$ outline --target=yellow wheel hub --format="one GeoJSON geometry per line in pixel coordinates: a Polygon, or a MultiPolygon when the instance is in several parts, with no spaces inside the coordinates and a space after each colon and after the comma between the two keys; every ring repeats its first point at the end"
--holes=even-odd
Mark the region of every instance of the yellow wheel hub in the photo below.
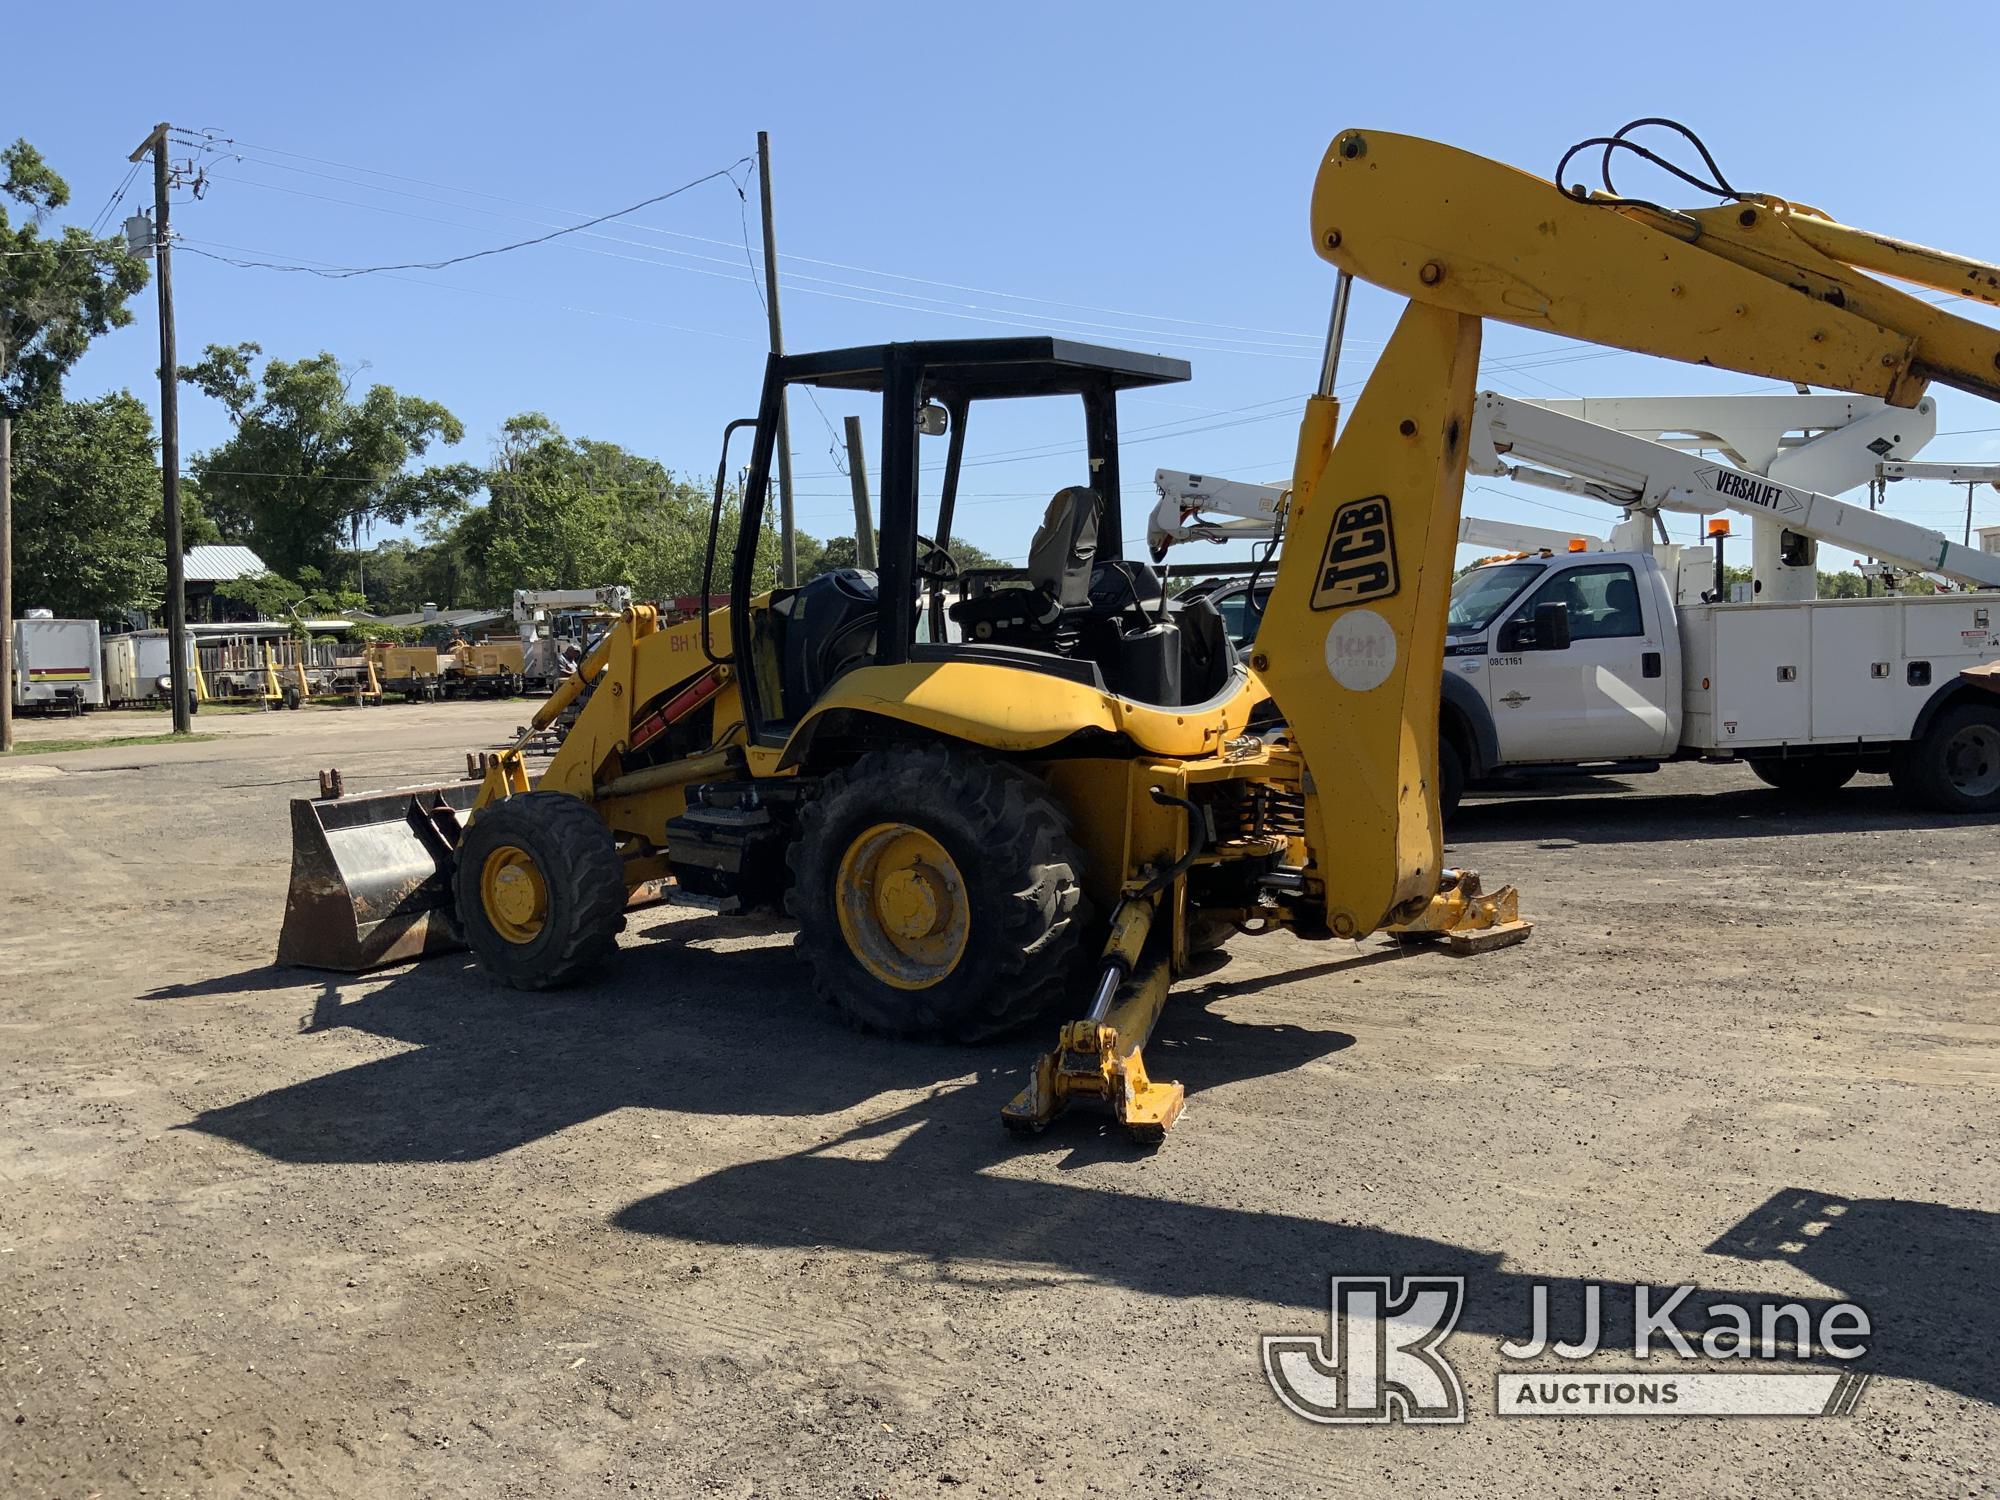
{"type": "Polygon", "coordinates": [[[515,846],[502,846],[491,851],[482,868],[480,889],[483,909],[494,930],[510,943],[525,944],[531,942],[542,932],[548,914],[548,888],[530,853],[515,846]]]}
{"type": "Polygon", "coordinates": [[[874,825],[857,836],[843,856],[837,874],[836,907],[843,935],[853,955],[875,979],[899,989],[926,989],[951,975],[964,955],[969,932],[969,903],[963,879],[953,858],[932,835],[910,824],[891,822],[874,825]]]}

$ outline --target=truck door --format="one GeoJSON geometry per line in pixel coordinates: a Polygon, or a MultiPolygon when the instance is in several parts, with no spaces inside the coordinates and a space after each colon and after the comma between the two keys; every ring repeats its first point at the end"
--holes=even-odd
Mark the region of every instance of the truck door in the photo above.
{"type": "Polygon", "coordinates": [[[1630,562],[1591,562],[1558,569],[1533,590],[1496,631],[1488,689],[1505,761],[1576,761],[1654,757],[1669,750],[1668,693],[1679,686],[1668,682],[1663,629],[1671,627],[1643,606],[1640,580],[1630,562]],[[1569,644],[1559,648],[1532,639],[1540,610],[1559,605],[1569,620],[1569,644]]]}

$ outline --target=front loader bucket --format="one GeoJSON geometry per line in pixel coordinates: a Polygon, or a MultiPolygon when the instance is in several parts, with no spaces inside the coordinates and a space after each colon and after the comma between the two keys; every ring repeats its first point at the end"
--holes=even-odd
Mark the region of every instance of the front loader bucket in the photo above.
{"type": "Polygon", "coordinates": [[[291,806],[293,842],[292,874],[277,956],[279,964],[354,972],[410,961],[463,946],[453,922],[451,874],[460,815],[471,807],[480,783],[470,782],[359,795],[293,799],[291,806]]]}

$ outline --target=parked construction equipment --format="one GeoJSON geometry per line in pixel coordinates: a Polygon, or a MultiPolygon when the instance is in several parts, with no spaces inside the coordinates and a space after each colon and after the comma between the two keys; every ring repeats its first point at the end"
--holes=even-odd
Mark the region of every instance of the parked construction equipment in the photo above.
{"type": "Polygon", "coordinates": [[[517,637],[491,637],[476,643],[454,638],[447,652],[439,657],[442,690],[446,696],[508,697],[520,694],[524,689],[525,656],[523,641],[517,637]]]}
{"type": "Polygon", "coordinates": [[[479,784],[295,803],[294,887],[280,959],[374,961],[449,943],[456,929],[496,977],[532,989],[569,981],[612,953],[629,893],[669,873],[687,890],[746,906],[787,904],[818,987],[854,1021],[893,1034],[975,1039],[1075,1006],[1004,1119],[1034,1130],[1074,1101],[1101,1101],[1133,1136],[1157,1140],[1182,1109],[1181,1087],[1152,1078],[1141,1054],[1172,980],[1197,952],[1240,930],[1351,938],[1382,929],[1453,937],[1469,948],[1525,936],[1512,896],[1442,866],[1437,783],[1437,705],[1483,317],[1604,344],[1915,404],[1932,378],[1996,394],[2000,334],[1874,280],[1871,269],[1994,300],[2000,271],[1852,230],[1765,197],[1681,216],[1632,202],[1585,202],[1508,167],[1411,137],[1349,130],[1334,141],[1312,198],[1313,245],[1341,271],[1319,388],[1306,405],[1290,489],[1289,538],[1246,672],[1211,606],[1171,601],[1148,566],[1120,556],[1118,394],[1187,377],[1183,362],[1035,338],[888,345],[770,358],[758,415],[727,429],[711,525],[712,557],[734,434],[754,430],[725,612],[662,630],[652,609],[634,606],[536,716],[540,723],[581,701],[574,728],[534,785],[518,749],[495,757],[479,784]],[[790,385],[881,398],[880,574],[842,572],[764,594],[753,587],[782,397],[790,385]],[[1089,466],[1050,500],[1020,577],[968,590],[949,610],[966,639],[949,641],[943,594],[959,572],[948,548],[969,413],[984,401],[1034,396],[1080,400],[1089,466]],[[1410,299],[1344,427],[1332,393],[1348,294],[1357,274],[1410,299]],[[949,432],[934,522],[919,524],[918,445],[949,432]],[[1267,694],[1287,706],[1288,727],[1271,738],[1247,730],[1267,694]]]}
{"type": "Polygon", "coordinates": [[[585,589],[553,590],[515,590],[511,609],[519,631],[523,657],[520,669],[527,690],[550,691],[573,670],[573,665],[632,603],[631,590],[622,584],[585,589]]]}

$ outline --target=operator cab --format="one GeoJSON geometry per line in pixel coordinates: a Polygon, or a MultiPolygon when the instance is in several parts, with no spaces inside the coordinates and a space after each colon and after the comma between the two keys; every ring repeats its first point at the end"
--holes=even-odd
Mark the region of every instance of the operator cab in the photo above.
{"type": "MultiPolygon", "coordinates": [[[[749,645],[761,668],[741,674],[753,735],[778,742],[838,677],[861,666],[975,660],[1061,677],[1144,704],[1192,708],[1232,693],[1244,678],[1222,617],[1209,601],[1170,599],[1153,567],[1124,557],[1117,437],[1118,393],[1190,378],[1186,361],[1037,337],[894,344],[771,358],[743,498],[731,588],[731,640],[749,645]],[[771,480],[781,397],[800,386],[832,433],[831,407],[879,397],[879,557],[874,569],[838,568],[769,595],[768,609],[754,610],[757,547],[776,507],[771,480]],[[1076,471],[1039,506],[1039,523],[1020,539],[1018,561],[962,567],[951,546],[968,430],[976,422],[1008,444],[1024,398],[1069,398],[1080,405],[1084,431],[1076,471]]],[[[1061,465],[1045,438],[1029,456],[1061,465]]],[[[1001,496],[1028,508],[1032,496],[1001,496]]]]}

